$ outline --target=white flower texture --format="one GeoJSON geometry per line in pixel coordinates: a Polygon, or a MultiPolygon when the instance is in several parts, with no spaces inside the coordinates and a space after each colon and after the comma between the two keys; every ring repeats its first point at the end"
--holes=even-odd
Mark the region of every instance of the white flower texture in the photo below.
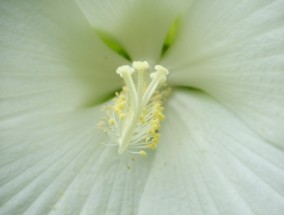
{"type": "Polygon", "coordinates": [[[0,215],[63,215],[149,215],[282,215],[284,211],[284,11],[284,0],[198,0],[194,1],[152,0],[36,0],[1,0],[0,5],[0,200],[0,215]],[[165,105],[166,118],[162,123],[159,147],[145,158],[138,157],[134,159],[127,153],[118,156],[117,149],[100,144],[109,140],[96,126],[102,116],[101,107],[122,85],[121,79],[114,73],[117,67],[132,63],[109,48],[97,34],[97,30],[104,31],[120,42],[133,61],[147,61],[152,65],[161,64],[169,70],[168,82],[173,92],[165,105]],[[171,25],[179,17],[180,23],[176,39],[166,53],[160,58],[165,37],[171,25]]]}

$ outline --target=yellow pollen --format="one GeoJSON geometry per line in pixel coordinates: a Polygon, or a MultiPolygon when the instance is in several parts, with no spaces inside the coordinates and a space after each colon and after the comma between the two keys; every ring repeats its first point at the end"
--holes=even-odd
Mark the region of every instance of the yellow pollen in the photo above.
{"type": "Polygon", "coordinates": [[[146,157],[147,155],[148,154],[144,151],[139,151],[138,154],[143,157],[146,157]]]}
{"type": "Polygon", "coordinates": [[[121,154],[126,151],[132,153],[145,157],[148,154],[142,149],[156,149],[160,138],[159,130],[161,121],[165,118],[163,111],[163,104],[170,91],[165,87],[165,83],[169,71],[165,68],[159,65],[154,66],[155,71],[149,74],[150,67],[148,63],[136,61],[137,62],[133,62],[132,66],[126,65],[119,67],[116,71],[126,83],[121,92],[115,92],[116,97],[113,105],[107,106],[103,109],[107,116],[98,123],[98,127],[109,135],[112,140],[118,147],[118,153],[121,154]]]}
{"type": "Polygon", "coordinates": [[[114,125],[115,123],[115,122],[113,118],[110,118],[108,122],[110,126],[114,125]]]}
{"type": "Polygon", "coordinates": [[[122,120],[127,116],[123,113],[120,113],[118,117],[119,117],[120,120],[122,120]]]}

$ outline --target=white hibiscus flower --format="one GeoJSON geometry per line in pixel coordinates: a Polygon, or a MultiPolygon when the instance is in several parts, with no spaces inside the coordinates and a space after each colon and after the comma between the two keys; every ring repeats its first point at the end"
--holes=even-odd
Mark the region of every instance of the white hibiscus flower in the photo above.
{"type": "Polygon", "coordinates": [[[0,96],[1,100],[0,141],[0,214],[7,215],[59,214],[140,215],[230,215],[234,214],[249,215],[282,215],[284,211],[284,63],[284,2],[280,0],[255,0],[251,1],[225,0],[172,1],[168,0],[63,0],[59,1],[29,0],[1,0],[0,5],[0,96]],[[165,104],[165,120],[161,123],[159,147],[153,151],[149,150],[146,158],[126,152],[118,155],[116,147],[104,146],[101,142],[109,142],[109,138],[96,127],[102,116],[101,107],[124,85],[115,71],[120,65],[132,65],[132,61],[145,61],[153,67],[157,63],[170,71],[166,81],[173,91],[165,104]]]}

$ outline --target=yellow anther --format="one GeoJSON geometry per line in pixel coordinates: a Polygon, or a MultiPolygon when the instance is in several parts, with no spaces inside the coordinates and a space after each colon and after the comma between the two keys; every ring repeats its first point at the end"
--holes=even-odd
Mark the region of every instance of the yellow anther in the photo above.
{"type": "Polygon", "coordinates": [[[118,113],[119,111],[120,113],[120,111],[119,107],[115,105],[115,106],[112,107],[112,110],[118,113]]]}
{"type": "Polygon", "coordinates": [[[160,138],[160,134],[158,133],[156,133],[153,138],[153,142],[158,142],[158,141],[160,138]]]}
{"type": "Polygon", "coordinates": [[[145,116],[143,115],[141,115],[140,120],[141,123],[144,124],[147,122],[145,116]]]}
{"type": "Polygon", "coordinates": [[[158,116],[157,116],[160,121],[164,120],[165,119],[165,115],[164,115],[160,113],[158,116]]]}
{"type": "Polygon", "coordinates": [[[139,151],[138,154],[143,157],[147,157],[147,153],[144,151],[139,151]]]}
{"type": "MultiPolygon", "coordinates": [[[[160,100],[162,97],[162,95],[160,94],[155,94],[154,96],[156,100],[160,100]]],[[[157,101],[157,103],[158,103],[158,102],[157,101]]]]}
{"type": "Polygon", "coordinates": [[[115,105],[117,106],[119,110],[123,110],[125,107],[125,102],[120,102],[115,105]]]}
{"type": "Polygon", "coordinates": [[[125,119],[126,115],[124,113],[120,113],[119,116],[120,121],[121,120],[125,119]]]}
{"type": "Polygon", "coordinates": [[[148,149],[149,148],[153,150],[157,148],[158,144],[156,143],[150,143],[152,144],[148,145],[148,149]]]}
{"type": "Polygon", "coordinates": [[[160,128],[160,123],[157,123],[152,125],[152,129],[156,131],[160,128]]]}
{"type": "Polygon", "coordinates": [[[152,121],[151,119],[151,124],[152,126],[156,126],[160,124],[159,120],[157,119],[153,119],[152,121]]]}
{"type": "Polygon", "coordinates": [[[148,145],[148,149],[149,148],[153,150],[157,148],[157,144],[156,143],[152,143],[148,145]]]}
{"type": "Polygon", "coordinates": [[[154,114],[157,118],[160,122],[161,121],[166,117],[159,111],[155,112],[154,114]]]}
{"type": "Polygon", "coordinates": [[[110,118],[108,122],[109,125],[111,126],[115,124],[115,120],[112,118],[110,118]]]}

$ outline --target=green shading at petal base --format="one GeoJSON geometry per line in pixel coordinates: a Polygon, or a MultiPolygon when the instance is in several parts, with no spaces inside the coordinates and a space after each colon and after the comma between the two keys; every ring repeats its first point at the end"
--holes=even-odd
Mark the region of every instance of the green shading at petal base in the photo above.
{"type": "Polygon", "coordinates": [[[165,54],[171,46],[175,40],[180,26],[180,19],[179,17],[175,19],[170,27],[168,32],[165,38],[163,46],[161,52],[161,56],[164,56],[165,54]]]}
{"type": "Polygon", "coordinates": [[[97,34],[104,43],[115,52],[121,56],[129,61],[133,61],[127,52],[118,40],[114,38],[114,37],[110,35],[106,32],[101,31],[96,29],[97,34]]]}

